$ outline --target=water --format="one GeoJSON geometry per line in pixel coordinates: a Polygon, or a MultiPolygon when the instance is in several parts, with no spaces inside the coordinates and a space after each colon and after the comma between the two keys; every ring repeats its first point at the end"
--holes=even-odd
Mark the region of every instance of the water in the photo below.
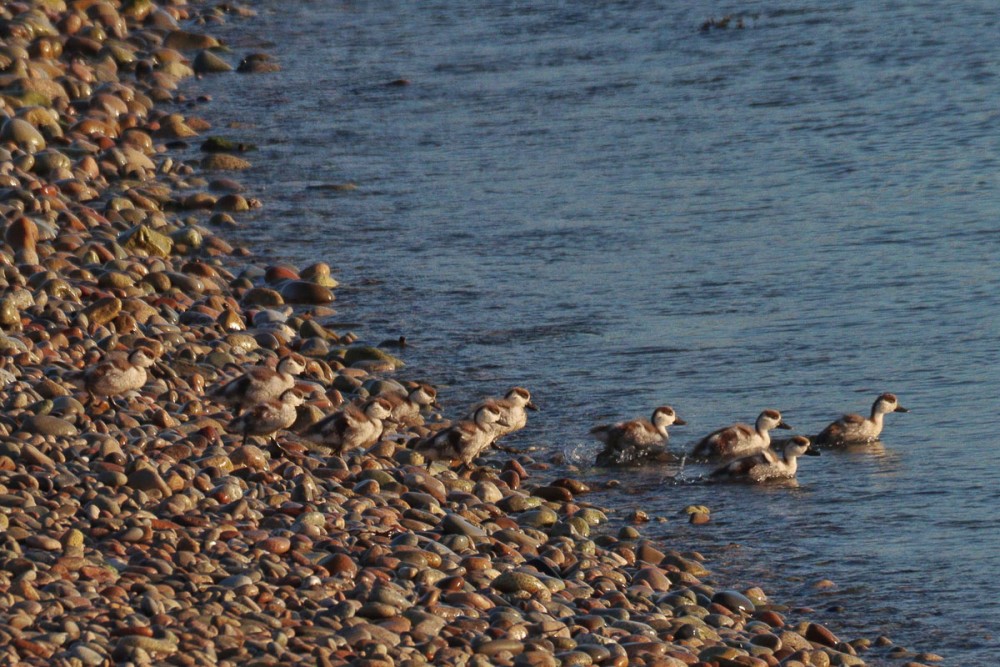
{"type": "MultiPolygon", "coordinates": [[[[266,206],[242,220],[239,236],[268,260],[331,262],[346,286],[337,292],[340,315],[370,341],[406,334],[408,373],[442,384],[441,399],[453,416],[478,397],[523,383],[543,409],[512,444],[539,444],[545,456],[560,452],[586,467],[598,449],[586,432],[595,423],[645,415],[664,402],[690,423],[671,432],[678,452],[714,428],[776,407],[799,432],[814,433],[843,411],[866,412],[877,393],[893,390],[911,413],[888,416],[884,444],[804,460],[797,484],[752,488],[673,481],[674,469],[633,472],[587,469],[578,474],[597,483],[627,473],[628,488],[595,499],[622,511],[639,506],[670,521],[645,525],[645,534],[710,553],[714,570],[735,584],[761,583],[779,602],[806,605],[844,637],[888,635],[910,649],[942,653],[948,665],[991,664],[1000,644],[992,634],[1000,618],[1000,523],[995,512],[1000,474],[992,431],[1000,385],[1000,196],[999,18],[992,3],[876,3],[803,0],[793,3],[573,2],[355,3],[262,1],[253,22],[235,21],[222,30],[237,54],[266,49],[282,62],[281,75],[216,77],[200,85],[216,98],[204,111],[228,137],[261,144],[243,179],[266,206]],[[711,506],[713,523],[694,529],[677,513],[691,503],[711,506]],[[741,14],[747,28],[699,32],[703,20],[741,14]],[[349,182],[359,187],[347,192],[318,187],[349,182]]],[[[681,478],[694,479],[705,470],[688,466],[681,478]]]]}

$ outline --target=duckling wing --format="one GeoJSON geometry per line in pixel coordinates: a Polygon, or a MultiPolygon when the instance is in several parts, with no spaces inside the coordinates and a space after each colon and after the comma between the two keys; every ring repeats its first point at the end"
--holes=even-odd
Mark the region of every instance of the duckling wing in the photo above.
{"type": "Polygon", "coordinates": [[[344,434],[350,426],[350,422],[345,417],[344,412],[336,412],[331,414],[312,425],[303,433],[303,437],[313,441],[335,446],[340,444],[344,434]]]}
{"type": "Polygon", "coordinates": [[[692,450],[692,456],[698,458],[706,458],[715,455],[715,444],[719,437],[726,431],[728,427],[724,427],[712,432],[698,441],[692,450]]]}
{"type": "Polygon", "coordinates": [[[725,458],[732,455],[739,447],[741,442],[745,441],[753,436],[754,430],[747,424],[735,424],[734,425],[720,429],[705,437],[695,447],[692,456],[699,457],[712,457],[716,456],[725,458]]]}
{"type": "Polygon", "coordinates": [[[848,440],[850,430],[862,424],[866,420],[861,415],[855,414],[843,414],[841,418],[827,426],[814,440],[815,443],[829,445],[842,444],[848,440]]]}
{"type": "MultiPolygon", "coordinates": [[[[752,476],[753,469],[763,465],[769,465],[768,454],[764,451],[754,454],[736,459],[718,468],[709,475],[712,477],[720,477],[739,478],[752,476]]],[[[771,456],[773,459],[773,452],[771,456]]]]}
{"type": "Polygon", "coordinates": [[[466,437],[463,425],[467,426],[467,422],[458,422],[416,443],[414,449],[422,454],[429,460],[448,460],[461,458],[466,437]]]}
{"type": "Polygon", "coordinates": [[[589,433],[595,437],[600,442],[608,445],[610,432],[613,428],[613,425],[605,424],[597,425],[590,429],[589,433]]]}

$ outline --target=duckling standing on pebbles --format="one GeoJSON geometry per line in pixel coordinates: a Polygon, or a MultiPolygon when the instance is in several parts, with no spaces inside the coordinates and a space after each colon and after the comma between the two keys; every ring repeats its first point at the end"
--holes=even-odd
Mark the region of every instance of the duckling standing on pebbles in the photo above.
{"type": "Polygon", "coordinates": [[[742,422],[714,431],[697,443],[692,452],[692,458],[714,458],[729,459],[754,453],[770,447],[770,436],[769,431],[776,428],[791,429],[782,419],[781,415],[777,410],[767,409],[762,412],[757,419],[754,428],[742,422]]]}
{"type": "Polygon", "coordinates": [[[303,433],[304,437],[317,443],[329,446],[338,454],[354,449],[368,447],[376,443],[383,434],[383,421],[391,415],[391,405],[383,398],[372,398],[359,405],[350,404],[312,425],[303,433]]]}
{"type": "Polygon", "coordinates": [[[127,354],[122,351],[112,352],[101,362],[85,370],[82,374],[82,383],[89,395],[91,404],[98,397],[112,399],[117,396],[140,389],[144,386],[148,378],[147,371],[155,362],[152,352],[142,346],[127,354]]]}
{"type": "Polygon", "coordinates": [[[437,390],[432,386],[425,384],[416,384],[405,395],[393,393],[384,394],[379,396],[389,402],[391,412],[386,421],[402,427],[422,426],[424,422],[423,411],[436,406],[437,390]]]}
{"type": "Polygon", "coordinates": [[[909,412],[906,408],[900,405],[896,396],[890,393],[882,393],[874,402],[871,409],[871,415],[868,419],[856,414],[846,414],[836,421],[827,426],[814,440],[816,444],[825,445],[842,445],[852,443],[870,442],[878,439],[883,429],[884,415],[893,412],[909,412]]]}
{"type": "Polygon", "coordinates": [[[501,412],[495,405],[485,404],[476,410],[471,420],[467,419],[459,421],[426,438],[418,440],[413,448],[425,457],[428,462],[439,460],[459,461],[466,467],[470,467],[473,461],[495,441],[495,425],[501,417],[501,412]]]}
{"type": "Polygon", "coordinates": [[[494,441],[524,428],[527,421],[527,410],[537,411],[539,409],[531,400],[531,393],[523,387],[513,387],[500,399],[493,398],[483,401],[472,408],[465,419],[475,421],[475,416],[482,407],[489,406],[494,407],[499,414],[498,419],[490,425],[494,441]]]}
{"type": "Polygon", "coordinates": [[[686,425],[685,421],[677,417],[674,410],[668,406],[660,406],[653,411],[650,420],[640,419],[596,426],[589,431],[598,440],[605,444],[605,448],[597,456],[597,465],[612,465],[637,461],[664,453],[669,437],[667,429],[672,425],[686,425]]]}
{"type": "Polygon", "coordinates": [[[235,433],[242,433],[244,445],[248,436],[268,436],[289,428],[295,423],[297,416],[296,408],[304,402],[303,396],[293,389],[287,389],[278,398],[253,406],[231,421],[228,430],[235,433]]]}
{"type": "Polygon", "coordinates": [[[255,366],[247,368],[242,375],[217,387],[210,392],[209,398],[234,408],[237,415],[244,409],[275,399],[285,391],[295,386],[295,376],[306,369],[305,359],[296,352],[282,358],[274,369],[266,366],[255,366]]]}
{"type": "Polygon", "coordinates": [[[821,453],[811,446],[809,439],[802,436],[794,436],[785,445],[781,456],[768,449],[731,461],[712,472],[710,477],[759,483],[769,479],[791,478],[796,476],[798,456],[806,455],[817,456],[821,453]]]}

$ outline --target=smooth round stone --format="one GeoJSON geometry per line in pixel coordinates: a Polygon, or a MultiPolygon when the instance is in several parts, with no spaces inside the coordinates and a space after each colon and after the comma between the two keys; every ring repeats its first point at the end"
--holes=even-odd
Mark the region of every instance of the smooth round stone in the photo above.
{"type": "Polygon", "coordinates": [[[320,563],[333,575],[344,574],[353,578],[358,569],[357,564],[348,555],[341,553],[337,553],[325,559],[320,563]]]}
{"type": "Polygon", "coordinates": [[[217,199],[214,204],[215,211],[236,212],[244,212],[250,210],[251,207],[249,201],[240,194],[230,193],[217,199]]]}
{"type": "Polygon", "coordinates": [[[723,590],[715,593],[711,598],[711,602],[722,606],[734,612],[752,614],[756,609],[754,603],[747,597],[741,593],[731,590],[723,590]]]}
{"type": "Polygon", "coordinates": [[[107,324],[116,318],[121,311],[122,307],[122,301],[116,297],[103,297],[89,306],[83,311],[87,316],[91,324],[102,326],[107,324]]]}
{"type": "Polygon", "coordinates": [[[70,652],[72,656],[79,660],[82,664],[91,667],[97,667],[105,663],[106,657],[94,649],[80,643],[74,644],[70,652]]]}
{"type": "Polygon", "coordinates": [[[258,447],[251,444],[239,446],[230,456],[235,467],[244,467],[256,470],[263,470],[267,468],[267,463],[268,459],[264,452],[258,447]]]}
{"type": "Polygon", "coordinates": [[[517,519],[519,525],[535,528],[540,528],[554,525],[559,519],[558,515],[555,511],[545,507],[539,507],[538,509],[523,513],[517,519]]]}
{"type": "Polygon", "coordinates": [[[189,248],[196,249],[200,248],[203,244],[204,238],[199,230],[193,227],[185,227],[170,234],[169,238],[176,243],[185,245],[189,248]]]}
{"type": "Polygon", "coordinates": [[[5,298],[0,303],[0,327],[9,330],[21,330],[21,323],[20,312],[11,299],[5,298]]]}
{"type": "Polygon", "coordinates": [[[69,157],[53,149],[46,149],[35,154],[35,163],[33,168],[36,173],[45,174],[61,169],[72,169],[72,162],[69,157]]]}
{"type": "Polygon", "coordinates": [[[36,433],[41,435],[61,437],[72,437],[78,435],[79,431],[73,424],[64,419],[50,415],[34,415],[27,419],[22,425],[22,430],[31,433],[36,433]]]}
{"type": "Polygon", "coordinates": [[[583,508],[574,514],[574,518],[579,518],[585,521],[592,526],[596,526],[607,522],[608,519],[605,513],[595,508],[583,508]]]}
{"type": "Polygon", "coordinates": [[[502,510],[509,513],[517,513],[535,509],[541,506],[543,502],[542,499],[536,496],[528,496],[521,493],[512,493],[497,502],[497,506],[502,510]]]}
{"type": "Polygon", "coordinates": [[[33,153],[46,149],[46,143],[44,137],[36,128],[26,121],[20,118],[11,118],[6,120],[0,128],[0,140],[12,142],[27,153],[33,153]]]}
{"type": "Polygon", "coordinates": [[[197,74],[212,73],[219,73],[232,71],[233,67],[221,57],[209,50],[203,50],[198,52],[192,64],[192,68],[197,74]]]}
{"type": "Polygon", "coordinates": [[[396,357],[376,347],[359,345],[350,347],[346,349],[343,362],[345,365],[350,366],[360,361],[377,361],[388,362],[398,369],[404,365],[402,361],[396,357]]]}
{"type": "Polygon", "coordinates": [[[338,282],[331,275],[331,269],[327,263],[319,262],[306,267],[301,274],[302,279],[330,288],[338,287],[338,282]]]}
{"type": "Polygon", "coordinates": [[[249,169],[253,166],[250,161],[227,153],[213,153],[204,157],[201,162],[201,167],[206,170],[225,171],[236,171],[249,169]]]}
{"type": "Polygon", "coordinates": [[[445,533],[462,535],[472,538],[485,538],[487,535],[486,531],[480,527],[473,524],[463,517],[457,514],[448,512],[441,522],[441,528],[445,533]]]}
{"type": "Polygon", "coordinates": [[[284,301],[280,293],[274,289],[261,287],[256,287],[246,291],[242,299],[242,304],[249,306],[277,306],[284,305],[284,301]]]}
{"type": "Polygon", "coordinates": [[[407,392],[404,386],[396,380],[388,379],[371,379],[364,382],[362,386],[372,396],[384,396],[389,395],[406,396],[407,392]]]}
{"type": "Polygon", "coordinates": [[[265,308],[256,312],[253,317],[252,324],[256,327],[266,327],[275,324],[283,324],[287,322],[289,318],[289,314],[277,310],[265,308]]]}
{"type": "Polygon", "coordinates": [[[289,538],[281,536],[273,536],[268,538],[267,538],[258,543],[258,547],[270,553],[280,555],[288,552],[291,547],[291,542],[289,538]]]}
{"type": "Polygon", "coordinates": [[[633,577],[633,583],[646,583],[653,591],[660,592],[668,591],[671,587],[671,583],[664,572],[658,568],[649,566],[639,569],[633,577]]]}
{"type": "Polygon", "coordinates": [[[804,636],[807,640],[829,647],[834,647],[840,640],[828,629],[824,626],[817,623],[809,623],[804,636]]]}
{"type": "Polygon", "coordinates": [[[532,495],[538,496],[544,500],[555,502],[560,502],[564,503],[572,501],[573,495],[569,489],[557,486],[543,486],[532,491],[532,495]]]}
{"type": "Polygon", "coordinates": [[[223,579],[218,582],[218,585],[225,588],[237,589],[245,586],[249,586],[254,584],[252,577],[243,574],[229,576],[223,579]]]}
{"type": "Polygon", "coordinates": [[[751,637],[750,642],[755,645],[769,649],[773,652],[779,650],[782,646],[781,638],[772,633],[761,633],[751,637]]]}
{"type": "Polygon", "coordinates": [[[548,589],[542,581],[536,577],[526,573],[508,570],[492,581],[492,587],[501,592],[508,593],[526,592],[530,594],[549,593],[548,589]]]}
{"type": "Polygon", "coordinates": [[[289,303],[314,304],[323,304],[332,302],[335,298],[332,291],[328,288],[311,282],[298,280],[294,280],[287,283],[281,287],[280,292],[283,299],[289,303]]]}
{"type": "Polygon", "coordinates": [[[194,51],[194,50],[215,48],[221,45],[215,37],[207,35],[178,29],[168,33],[163,42],[163,46],[171,49],[175,49],[179,51],[194,51]]]}

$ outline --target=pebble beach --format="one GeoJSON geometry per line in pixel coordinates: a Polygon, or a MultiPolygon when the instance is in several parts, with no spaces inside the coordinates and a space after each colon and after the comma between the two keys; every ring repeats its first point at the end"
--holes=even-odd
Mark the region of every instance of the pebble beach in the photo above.
{"type": "MultiPolygon", "coordinates": [[[[407,443],[464,414],[481,396],[430,413],[367,447],[337,452],[298,435],[348,402],[406,391],[406,348],[369,345],[335,327],[336,271],[323,262],[302,267],[254,263],[254,250],[226,240],[241,213],[265,204],[244,192],[238,177],[255,155],[199,115],[210,99],[191,99],[185,85],[196,76],[280,77],[280,53],[232,53],[211,35],[213,24],[254,20],[252,6],[173,2],[28,0],[0,6],[0,208],[4,233],[0,259],[0,664],[53,665],[537,665],[760,666],[893,665],[916,667],[942,661],[937,654],[912,652],[883,636],[846,637],[787,600],[773,600],[759,587],[735,589],[712,575],[710,561],[689,547],[644,538],[645,515],[614,507],[614,489],[601,489],[599,506],[588,481],[541,455],[491,450],[468,468],[427,461],[407,443]],[[274,367],[291,353],[306,360],[294,386],[304,397],[293,426],[266,437],[231,432],[236,409],[214,400],[212,390],[252,366],[274,367]],[[140,348],[152,357],[139,388],[100,396],[87,378],[140,348]],[[201,157],[184,161],[177,153],[196,145],[201,157]]],[[[692,523],[711,523],[711,508],[678,506],[692,523]]]]}

